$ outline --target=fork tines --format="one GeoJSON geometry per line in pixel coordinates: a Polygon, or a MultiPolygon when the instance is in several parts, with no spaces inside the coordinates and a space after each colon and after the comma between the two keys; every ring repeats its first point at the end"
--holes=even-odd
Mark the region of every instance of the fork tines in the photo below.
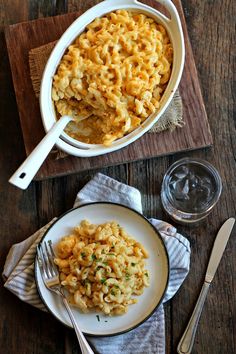
{"type": "Polygon", "coordinates": [[[52,243],[51,240],[46,241],[40,243],[37,247],[37,255],[40,269],[44,278],[48,280],[59,276],[59,273],[56,265],[54,262],[55,255],[52,247],[52,243]]]}

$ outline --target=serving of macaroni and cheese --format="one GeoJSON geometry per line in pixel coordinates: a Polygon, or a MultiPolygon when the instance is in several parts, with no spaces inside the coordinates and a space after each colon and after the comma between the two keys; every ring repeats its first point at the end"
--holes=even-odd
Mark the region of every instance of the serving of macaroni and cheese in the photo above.
{"type": "Polygon", "coordinates": [[[117,222],[113,221],[98,225],[92,224],[87,220],[83,220],[80,224],[73,229],[73,233],[62,238],[57,245],[55,263],[59,267],[61,284],[67,289],[70,295],[69,299],[71,303],[76,306],[83,312],[96,311],[100,311],[108,315],[122,315],[128,311],[128,306],[137,302],[135,295],[141,295],[145,287],[149,287],[149,273],[145,266],[145,259],[148,258],[148,254],[144,247],[138,242],[129,236],[124,229],[117,222]]]}
{"type": "Polygon", "coordinates": [[[76,122],[69,123],[65,131],[71,137],[85,143],[94,144],[102,144],[108,146],[115,140],[121,138],[141,125],[149,115],[159,109],[161,99],[170,78],[173,58],[173,48],[166,30],[162,25],[158,24],[151,18],[141,13],[122,10],[117,10],[95,20],[87,26],[84,32],[77,37],[75,41],[71,44],[61,60],[53,79],[52,96],[58,118],[63,115],[72,115],[76,122]]]}

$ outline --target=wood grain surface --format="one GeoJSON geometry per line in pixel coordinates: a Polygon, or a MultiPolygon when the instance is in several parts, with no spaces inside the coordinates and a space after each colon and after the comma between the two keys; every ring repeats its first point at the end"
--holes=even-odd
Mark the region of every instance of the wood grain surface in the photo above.
{"type": "MultiPolygon", "coordinates": [[[[206,220],[196,227],[175,225],[179,231],[186,234],[191,244],[191,267],[188,277],[174,298],[165,305],[166,329],[166,354],[175,354],[178,342],[183,333],[199,293],[216,233],[222,224],[228,217],[235,216],[236,184],[235,152],[236,150],[234,106],[235,88],[233,84],[233,65],[235,32],[234,27],[236,13],[235,2],[228,0],[205,1],[183,0],[182,3],[201,85],[204,100],[214,143],[212,148],[165,157],[161,157],[80,173],[65,177],[51,179],[39,182],[33,182],[25,192],[8,184],[8,179],[25,157],[24,145],[11,75],[11,71],[3,32],[5,26],[42,17],[57,15],[70,11],[84,11],[97,2],[91,0],[81,2],[74,0],[63,1],[25,0],[0,0],[0,152],[0,228],[1,232],[0,265],[2,271],[7,253],[12,244],[22,241],[53,217],[62,213],[72,206],[77,191],[83,187],[97,171],[101,172],[139,189],[142,194],[143,209],[146,216],[168,220],[160,205],[160,190],[162,178],[168,166],[181,157],[188,156],[206,159],[218,169],[223,181],[223,191],[220,201],[206,220]]],[[[50,315],[39,311],[21,301],[4,288],[1,279],[0,294],[0,352],[6,354],[78,354],[79,350],[74,332],[64,327],[50,315]]],[[[231,236],[207,298],[199,324],[192,354],[236,354],[236,238],[235,231],[231,236]]]]}
{"type": "MultiPolygon", "coordinates": [[[[202,96],[191,47],[189,40],[183,12],[180,0],[176,0],[175,2],[181,17],[185,37],[186,53],[185,67],[180,85],[180,92],[183,102],[183,119],[185,123],[184,128],[177,128],[174,132],[168,131],[157,133],[146,134],[135,142],[127,147],[120,150],[103,156],[87,158],[80,158],[69,156],[63,159],[56,160],[54,154],[50,154],[37,175],[37,179],[66,175],[77,172],[101,167],[139,160],[146,158],[171,154],[176,152],[196,149],[212,145],[212,139],[202,96]]],[[[12,25],[5,29],[6,39],[12,74],[13,82],[15,90],[25,147],[27,156],[30,153],[45,134],[42,123],[39,108],[39,103],[32,88],[32,83],[30,77],[28,58],[29,50],[58,39],[68,26],[83,12],[81,7],[79,7],[80,11],[58,16],[38,19],[30,22],[26,22],[12,25]],[[27,104],[25,103],[27,95],[27,104]]],[[[145,1],[150,5],[157,6],[155,1],[145,1]]]]}

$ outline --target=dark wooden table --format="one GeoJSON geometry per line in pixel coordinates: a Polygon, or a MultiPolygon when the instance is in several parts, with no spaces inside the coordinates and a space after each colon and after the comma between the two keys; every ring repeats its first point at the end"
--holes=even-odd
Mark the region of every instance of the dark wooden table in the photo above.
{"type": "MultiPolygon", "coordinates": [[[[187,233],[192,249],[190,272],[184,284],[174,298],[166,306],[166,353],[176,353],[176,347],[191,314],[202,284],[208,260],[215,236],[222,223],[230,216],[235,216],[236,184],[235,154],[236,148],[235,121],[233,115],[234,101],[233,80],[234,22],[236,14],[234,1],[230,0],[201,1],[183,0],[184,10],[210,124],[214,141],[214,147],[185,154],[181,154],[101,169],[99,171],[137,188],[142,192],[144,212],[147,216],[168,219],[161,209],[160,200],[160,187],[164,172],[171,163],[183,156],[199,157],[208,160],[219,170],[223,183],[223,191],[220,201],[210,216],[197,228],[178,226],[179,230],[187,233]]],[[[6,255],[11,245],[24,239],[55,216],[71,208],[77,191],[86,184],[97,171],[81,173],[70,176],[32,183],[26,191],[22,191],[8,184],[8,179],[25,157],[24,147],[18,115],[8,58],[3,31],[6,25],[40,17],[60,14],[70,11],[85,10],[98,1],[84,1],[82,9],[75,0],[41,1],[29,0],[0,0],[0,23],[1,27],[0,42],[0,152],[0,228],[1,232],[0,265],[2,270],[6,255]]],[[[55,320],[51,315],[41,312],[22,302],[4,288],[1,280],[0,297],[0,351],[5,354],[41,354],[80,353],[74,333],[55,320]]],[[[199,325],[192,354],[236,354],[236,242],[234,233],[229,240],[226,251],[209,292],[199,325]]]]}

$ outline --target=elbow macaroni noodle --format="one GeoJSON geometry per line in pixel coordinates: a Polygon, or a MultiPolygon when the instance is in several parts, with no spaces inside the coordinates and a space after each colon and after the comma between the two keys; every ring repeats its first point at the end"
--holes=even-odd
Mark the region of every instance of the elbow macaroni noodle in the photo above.
{"type": "Polygon", "coordinates": [[[132,296],[142,294],[145,287],[149,287],[149,273],[145,268],[145,258],[148,258],[148,254],[144,247],[138,242],[131,238],[120,225],[113,221],[98,225],[92,224],[88,220],[83,220],[80,225],[74,228],[72,234],[62,238],[57,245],[56,252],[57,256],[54,260],[55,264],[59,267],[61,284],[68,290],[70,303],[76,306],[83,312],[96,311],[101,311],[108,315],[122,315],[128,311],[128,305],[136,303],[137,299],[132,296]]]}
{"type": "Polygon", "coordinates": [[[67,115],[73,116],[77,122],[69,124],[66,132],[72,137],[85,143],[110,145],[115,140],[124,136],[142,124],[145,119],[159,108],[161,99],[170,77],[173,58],[173,48],[165,28],[144,14],[123,10],[117,10],[95,20],[87,26],[85,31],[71,44],[63,57],[53,78],[52,98],[54,102],[56,111],[58,116],[67,115]],[[87,118],[81,122],[81,118],[87,118]]]}

